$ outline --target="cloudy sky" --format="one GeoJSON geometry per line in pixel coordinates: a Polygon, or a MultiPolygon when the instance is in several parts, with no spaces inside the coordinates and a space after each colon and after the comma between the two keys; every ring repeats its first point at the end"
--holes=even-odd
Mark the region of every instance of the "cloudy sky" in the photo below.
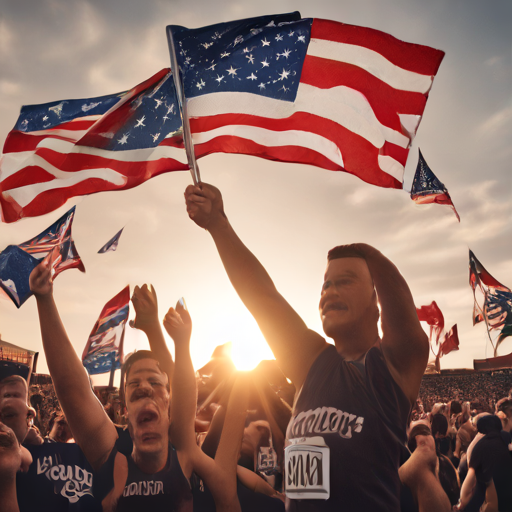
{"type": "MultiPolygon", "coordinates": [[[[303,17],[318,17],[379,29],[406,41],[432,46],[447,52],[436,79],[406,167],[405,187],[409,189],[416,166],[418,145],[432,169],[446,185],[461,216],[460,226],[449,209],[438,205],[417,207],[404,191],[375,188],[348,174],[221,153],[200,160],[202,178],[223,191],[227,215],[242,239],[260,259],[283,294],[311,328],[321,332],[318,304],[327,252],[334,245],[361,241],[374,245],[394,261],[409,282],[417,307],[435,300],[443,312],[447,327],[458,323],[461,348],[443,359],[442,368],[471,367],[473,359],[492,355],[484,326],[471,326],[472,294],[468,284],[468,248],[472,249],[489,271],[501,282],[512,287],[512,32],[512,3],[508,0],[422,0],[291,1],[117,0],[0,0],[0,138],[3,142],[16,121],[21,106],[64,99],[93,97],[129,89],[170,64],[164,27],[169,23],[191,27],[253,16],[299,10],[303,17]]],[[[75,241],[88,273],[71,270],[60,275],[55,284],[55,296],[70,337],[79,354],[103,305],[127,284],[153,283],[159,295],[160,316],[183,295],[194,319],[193,358],[196,368],[205,363],[216,344],[232,341],[235,362],[244,369],[271,355],[256,325],[231,288],[209,235],[194,225],[186,215],[183,192],[192,179],[187,172],[165,174],[129,191],[104,193],[76,199],[51,214],[0,227],[0,249],[32,238],[62,215],[73,203],[78,205],[73,229],[75,241]],[[122,227],[126,226],[117,252],[98,256],[97,250],[122,227]]],[[[19,311],[10,301],[0,299],[0,332],[3,339],[42,352],[35,301],[32,297],[19,311]]],[[[126,342],[128,351],[147,346],[144,337],[128,328],[126,342]]],[[[503,344],[502,354],[512,351],[512,341],[503,344]]],[[[48,371],[41,356],[38,371],[48,371]]]]}

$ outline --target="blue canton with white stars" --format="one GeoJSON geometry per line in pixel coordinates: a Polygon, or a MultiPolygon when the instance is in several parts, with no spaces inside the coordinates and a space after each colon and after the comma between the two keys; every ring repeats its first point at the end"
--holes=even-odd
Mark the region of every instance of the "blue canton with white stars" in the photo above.
{"type": "Polygon", "coordinates": [[[83,117],[94,115],[102,115],[119,102],[126,92],[87,99],[77,99],[56,101],[43,104],[23,106],[16,124],[14,130],[25,132],[30,132],[50,129],[69,121],[83,117]]]}
{"type": "Polygon", "coordinates": [[[176,136],[181,138],[182,130],[182,124],[172,75],[169,73],[153,87],[148,88],[131,101],[121,127],[115,126],[111,133],[108,129],[107,134],[112,135],[104,149],[113,150],[123,150],[140,149],[156,147],[164,138],[176,136]]]}
{"type": "Polygon", "coordinates": [[[436,177],[424,159],[420,151],[419,154],[419,158],[416,171],[411,188],[411,196],[423,196],[435,194],[446,194],[447,190],[443,183],[436,177]]]}
{"type": "Polygon", "coordinates": [[[295,100],[305,57],[310,39],[312,19],[301,19],[298,12],[284,15],[268,16],[219,24],[197,29],[188,29],[177,26],[171,26],[184,86],[185,97],[189,98],[216,92],[240,92],[251,93],[291,102],[295,100]]]}

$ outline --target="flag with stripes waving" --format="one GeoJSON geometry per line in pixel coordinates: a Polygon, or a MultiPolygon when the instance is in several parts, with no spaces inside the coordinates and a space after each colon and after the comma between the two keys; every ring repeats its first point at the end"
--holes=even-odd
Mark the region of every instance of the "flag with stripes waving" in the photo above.
{"type": "MultiPolygon", "coordinates": [[[[402,188],[403,174],[411,142],[419,125],[431,87],[444,53],[428,47],[404,42],[380,31],[319,19],[303,19],[296,13],[252,18],[195,29],[172,26],[187,105],[196,157],[218,152],[247,154],[280,161],[308,164],[334,171],[346,171],[369,183],[383,187],[402,188]]],[[[131,188],[161,173],[188,168],[173,77],[167,68],[127,92],[83,100],[69,100],[23,107],[17,124],[6,140],[0,171],[0,207],[3,221],[12,222],[24,217],[40,215],[56,209],[71,197],[103,191],[131,188]]]]}

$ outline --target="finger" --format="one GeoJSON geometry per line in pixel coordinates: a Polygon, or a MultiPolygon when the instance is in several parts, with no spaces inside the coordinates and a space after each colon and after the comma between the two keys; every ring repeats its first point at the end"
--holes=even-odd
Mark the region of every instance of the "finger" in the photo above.
{"type": "Polygon", "coordinates": [[[210,200],[207,198],[196,194],[192,194],[194,195],[190,195],[187,199],[187,202],[191,202],[197,204],[204,204],[208,202],[210,200]]]}

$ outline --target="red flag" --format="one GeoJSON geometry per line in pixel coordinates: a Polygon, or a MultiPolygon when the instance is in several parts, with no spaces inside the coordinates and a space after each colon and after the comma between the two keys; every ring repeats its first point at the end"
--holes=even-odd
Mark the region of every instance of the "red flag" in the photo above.
{"type": "Polygon", "coordinates": [[[439,343],[440,336],[444,328],[444,317],[440,309],[434,300],[430,305],[417,308],[418,319],[421,321],[424,321],[431,327],[430,332],[430,340],[431,342],[434,333],[436,337],[436,343],[439,343]]]}
{"type": "Polygon", "coordinates": [[[440,346],[439,353],[440,356],[445,355],[455,350],[459,350],[459,344],[457,324],[455,324],[448,333],[445,333],[444,339],[440,346]]]}

